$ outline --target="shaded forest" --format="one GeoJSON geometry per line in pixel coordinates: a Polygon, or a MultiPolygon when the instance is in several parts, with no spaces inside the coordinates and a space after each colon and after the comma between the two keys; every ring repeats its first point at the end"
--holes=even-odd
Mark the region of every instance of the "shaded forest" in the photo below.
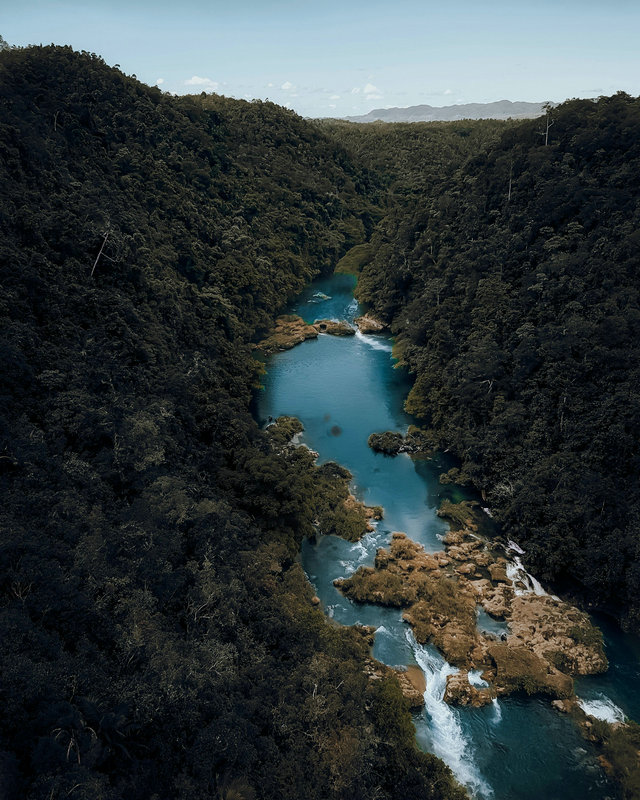
{"type": "Polygon", "coordinates": [[[0,795],[5,799],[103,798],[109,800],[324,798],[463,798],[444,764],[416,748],[410,716],[395,678],[370,681],[364,671],[370,644],[365,631],[331,625],[317,607],[297,559],[300,542],[318,520],[333,530],[360,524],[343,510],[348,476],[340,467],[316,468],[309,450],[289,446],[292,420],[259,431],[248,409],[262,369],[251,350],[286,304],[313,277],[330,272],[349,249],[360,272],[358,295],[393,327],[397,353],[416,375],[406,406],[460,462],[444,479],[475,485],[537,576],[640,627],[639,365],[640,102],[627,96],[566,102],[543,119],[516,123],[488,121],[404,125],[309,122],[272,103],[235,101],[215,95],[171,97],[107,66],[97,55],[41,46],[0,52],[0,492],[0,700],[0,795]]]}
{"type": "Polygon", "coordinates": [[[640,426],[640,325],[638,248],[640,244],[640,101],[620,93],[597,101],[571,100],[549,111],[547,117],[510,126],[453,172],[404,201],[400,197],[372,236],[372,259],[362,272],[357,291],[391,326],[397,337],[397,353],[417,376],[406,407],[433,431],[436,442],[458,455],[461,464],[445,478],[477,486],[507,535],[526,548],[525,561],[537,576],[587,603],[608,609],[637,631],[640,626],[640,488],[638,483],[640,426]]]}
{"type": "Polygon", "coordinates": [[[442,761],[418,751],[406,703],[394,678],[370,681],[363,670],[370,644],[362,631],[331,626],[312,602],[312,592],[296,559],[301,539],[344,489],[344,475],[318,477],[310,451],[288,446],[286,429],[259,431],[247,408],[261,370],[250,349],[288,299],[317,274],[329,272],[346,249],[367,239],[379,217],[385,182],[357,163],[334,137],[282,108],[209,96],[170,98],[109,67],[98,57],[66,48],[42,47],[0,52],[0,268],[2,272],[0,398],[1,573],[0,578],[0,795],[7,800],[195,798],[463,798],[442,761]]]}

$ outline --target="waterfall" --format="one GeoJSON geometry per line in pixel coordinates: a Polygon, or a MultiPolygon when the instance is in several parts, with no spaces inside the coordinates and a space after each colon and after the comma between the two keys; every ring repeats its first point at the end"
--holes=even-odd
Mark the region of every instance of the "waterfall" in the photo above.
{"type": "Polygon", "coordinates": [[[514,589],[516,595],[533,593],[540,596],[547,595],[547,593],[536,578],[526,571],[519,556],[514,556],[512,561],[507,564],[506,569],[507,575],[514,585],[514,589]],[[527,589],[518,589],[515,585],[519,581],[525,585],[527,589]]]}
{"type": "Polygon", "coordinates": [[[608,697],[602,693],[598,693],[598,698],[590,699],[578,699],[578,704],[585,713],[595,718],[609,723],[624,722],[626,717],[623,711],[608,697]]]}
{"type": "Polygon", "coordinates": [[[494,795],[491,787],[484,781],[475,764],[470,744],[465,738],[457,711],[444,702],[447,676],[458,672],[458,668],[452,667],[434,647],[418,645],[411,631],[406,631],[407,638],[412,648],[416,662],[422,670],[426,679],[426,690],[424,694],[426,719],[427,725],[419,726],[417,733],[419,739],[428,739],[428,749],[442,759],[451,769],[458,780],[468,788],[473,797],[486,800],[494,795]]]}

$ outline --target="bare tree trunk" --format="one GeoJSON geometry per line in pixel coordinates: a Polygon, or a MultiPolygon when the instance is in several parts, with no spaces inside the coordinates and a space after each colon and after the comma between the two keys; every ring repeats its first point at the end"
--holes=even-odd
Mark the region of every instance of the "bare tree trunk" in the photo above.
{"type": "Polygon", "coordinates": [[[104,236],[104,238],[99,252],[97,256],[90,274],[90,277],[93,277],[96,267],[101,256],[106,243],[109,236],[109,231],[107,231],[104,236]]]}

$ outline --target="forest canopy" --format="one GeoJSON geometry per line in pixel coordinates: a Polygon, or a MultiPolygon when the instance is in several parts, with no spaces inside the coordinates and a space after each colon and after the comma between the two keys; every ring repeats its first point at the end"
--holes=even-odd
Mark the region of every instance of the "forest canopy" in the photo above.
{"type": "Polygon", "coordinates": [[[371,683],[363,671],[370,644],[361,630],[330,626],[312,602],[312,591],[296,559],[301,538],[312,531],[319,498],[312,455],[257,427],[248,406],[261,369],[250,348],[288,300],[316,275],[330,271],[345,250],[368,239],[378,218],[379,181],[328,134],[283,108],[210,96],[169,97],[108,66],[97,56],[55,46],[0,52],[0,268],[2,272],[0,370],[0,527],[0,700],[0,793],[6,800],[196,798],[427,798],[464,796],[441,761],[417,750],[407,706],[394,679],[371,683]]]}
{"type": "Polygon", "coordinates": [[[8,800],[193,798],[398,800],[465,797],[441,761],[417,749],[406,702],[394,677],[367,679],[370,643],[366,630],[331,625],[317,606],[297,558],[301,541],[323,519],[329,527],[358,523],[332,511],[344,498],[348,473],[335,465],[318,468],[310,451],[289,445],[293,420],[260,431],[249,410],[262,368],[252,349],[290,299],[315,276],[329,273],[349,250],[348,268],[359,271],[358,296],[393,328],[397,353],[416,378],[406,406],[430,432],[428,439],[458,455],[455,479],[475,486],[538,577],[586,602],[612,610],[636,629],[640,624],[639,354],[640,102],[621,93],[595,102],[571,100],[533,121],[361,125],[307,121],[272,103],[239,101],[209,94],[173,98],[108,66],[97,55],[54,46],[0,51],[0,492],[0,699],[0,794],[8,800]]]}
{"type": "Polygon", "coordinates": [[[433,430],[441,446],[451,448],[461,461],[457,476],[477,487],[509,536],[526,548],[526,561],[540,578],[619,615],[636,630],[640,624],[640,494],[639,487],[640,365],[639,246],[640,101],[620,93],[597,101],[573,100],[549,110],[546,118],[513,124],[467,160],[455,174],[445,176],[405,203],[400,198],[373,235],[373,256],[362,272],[357,292],[391,325],[397,337],[396,350],[417,377],[406,407],[433,430]]]}

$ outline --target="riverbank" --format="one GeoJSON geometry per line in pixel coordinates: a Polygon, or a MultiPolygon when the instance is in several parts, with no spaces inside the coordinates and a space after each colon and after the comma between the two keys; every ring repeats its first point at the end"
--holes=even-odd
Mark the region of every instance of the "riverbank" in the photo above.
{"type": "MultiPolygon", "coordinates": [[[[372,452],[366,441],[373,431],[407,431],[413,420],[402,410],[411,382],[403,369],[392,369],[390,338],[359,333],[344,339],[321,335],[270,360],[258,412],[260,420],[284,412],[298,415],[306,427],[299,440],[319,453],[319,463],[331,461],[346,465],[353,476],[351,492],[361,503],[384,506],[384,519],[373,524],[374,530],[355,543],[320,534],[312,541],[303,542],[302,563],[319,603],[334,623],[367,625],[373,629],[373,658],[399,670],[418,665],[426,677],[425,708],[413,712],[419,746],[443,758],[475,797],[508,796],[524,800],[542,797],[579,800],[617,796],[598,764],[596,751],[580,737],[572,720],[551,707],[550,700],[520,692],[501,694],[482,707],[448,705],[444,700],[448,676],[461,670],[447,663],[431,644],[421,644],[401,616],[407,607],[351,602],[333,584],[333,580],[350,578],[362,567],[374,568],[377,551],[391,548],[391,531],[405,531],[408,539],[422,547],[426,557],[442,551],[449,560],[448,570],[471,583],[484,577],[455,572],[456,567],[465,569],[472,559],[450,559],[443,542],[451,526],[435,513],[443,499],[460,499],[457,487],[440,485],[439,476],[452,466],[436,452],[432,460],[412,460],[406,453],[393,458],[372,452]],[[505,761],[505,748],[512,752],[505,761]]],[[[334,279],[315,283],[290,310],[311,324],[317,318],[345,319],[351,325],[360,312],[348,289],[334,279]],[[318,301],[318,291],[331,299],[318,301]]],[[[494,629],[497,645],[507,624],[490,616],[479,602],[473,602],[473,609],[482,612],[473,626],[494,629]]],[[[482,673],[470,668],[466,684],[482,691],[482,673]]],[[[508,554],[497,552],[490,565],[508,554]]],[[[526,584],[526,574],[512,580],[526,584]]]]}

